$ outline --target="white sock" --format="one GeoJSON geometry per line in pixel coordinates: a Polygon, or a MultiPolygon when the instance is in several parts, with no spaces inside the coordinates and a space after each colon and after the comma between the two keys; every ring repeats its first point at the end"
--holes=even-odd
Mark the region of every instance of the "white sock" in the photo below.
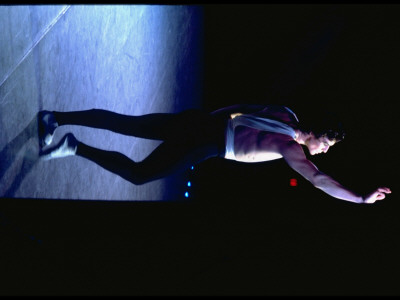
{"type": "Polygon", "coordinates": [[[42,153],[41,158],[43,160],[50,160],[56,158],[60,158],[74,155],[76,154],[77,146],[77,142],[74,136],[70,133],[65,136],[55,148],[46,150],[42,153]]]}

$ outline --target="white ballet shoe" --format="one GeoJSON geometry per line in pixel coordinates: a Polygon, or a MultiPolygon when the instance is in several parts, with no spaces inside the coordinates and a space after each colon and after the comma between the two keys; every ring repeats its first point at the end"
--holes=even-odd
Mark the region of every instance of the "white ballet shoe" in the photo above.
{"type": "Polygon", "coordinates": [[[43,160],[49,160],[57,158],[61,158],[74,155],[76,154],[78,142],[72,133],[67,133],[56,146],[50,149],[48,149],[40,153],[40,158],[43,160]]]}
{"type": "Polygon", "coordinates": [[[43,110],[45,111],[43,111],[39,112],[39,138],[41,147],[47,146],[50,145],[53,139],[54,132],[58,125],[52,112],[43,110]]]}

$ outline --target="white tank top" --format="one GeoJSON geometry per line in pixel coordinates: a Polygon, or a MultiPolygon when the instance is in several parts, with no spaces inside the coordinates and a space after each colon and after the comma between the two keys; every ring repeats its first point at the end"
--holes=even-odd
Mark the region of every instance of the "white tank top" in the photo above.
{"type": "MultiPolygon", "coordinates": [[[[266,118],[243,114],[243,115],[238,116],[233,119],[229,120],[226,133],[226,145],[225,158],[227,159],[236,160],[234,150],[234,133],[235,127],[241,125],[264,131],[283,134],[291,136],[294,140],[296,134],[293,128],[286,124],[278,121],[266,118]]],[[[298,121],[297,117],[290,109],[285,107],[296,119],[298,121]]]]}

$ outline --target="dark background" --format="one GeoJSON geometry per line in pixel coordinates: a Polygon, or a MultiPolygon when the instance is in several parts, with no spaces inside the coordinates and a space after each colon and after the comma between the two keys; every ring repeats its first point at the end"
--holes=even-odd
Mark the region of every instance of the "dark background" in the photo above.
{"type": "Polygon", "coordinates": [[[323,109],[335,110],[342,116],[347,132],[346,138],[326,154],[310,158],[319,168],[358,193],[366,194],[379,186],[389,186],[393,192],[387,199],[374,205],[358,205],[332,198],[311,186],[281,160],[254,165],[214,159],[197,166],[193,178],[193,201],[162,203],[118,203],[3,199],[2,234],[2,294],[47,295],[399,295],[397,278],[400,248],[397,235],[400,227],[396,192],[397,140],[397,83],[400,21],[398,5],[215,5],[205,6],[204,108],[211,110],[238,103],[283,104],[294,110],[300,120],[311,119],[323,109]],[[289,187],[290,177],[298,180],[298,187],[289,187]]]}

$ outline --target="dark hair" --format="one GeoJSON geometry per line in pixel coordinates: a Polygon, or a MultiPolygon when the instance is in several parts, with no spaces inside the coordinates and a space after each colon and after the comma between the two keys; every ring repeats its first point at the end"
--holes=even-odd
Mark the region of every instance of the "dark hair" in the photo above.
{"type": "Polygon", "coordinates": [[[315,114],[311,119],[304,120],[300,120],[299,129],[303,131],[303,132],[312,133],[318,138],[325,136],[331,141],[333,141],[336,143],[344,139],[346,134],[342,123],[338,114],[330,111],[329,112],[325,111],[325,112],[315,114]]]}

